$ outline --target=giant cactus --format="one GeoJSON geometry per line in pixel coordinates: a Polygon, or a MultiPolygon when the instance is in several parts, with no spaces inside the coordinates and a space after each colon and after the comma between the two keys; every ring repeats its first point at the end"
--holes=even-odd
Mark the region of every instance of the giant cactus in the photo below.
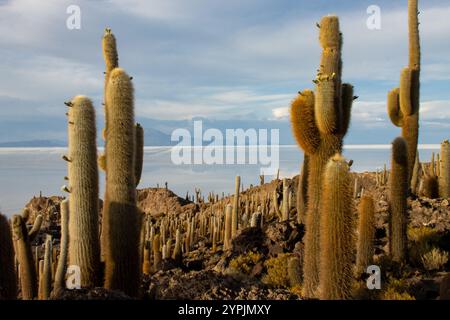
{"type": "Polygon", "coordinates": [[[60,252],[55,275],[54,288],[53,290],[55,295],[60,294],[65,287],[65,280],[68,251],[68,245],[69,237],[68,239],[69,217],[69,201],[70,200],[66,199],[61,202],[60,206],[61,222],[61,231],[60,248],[60,252]]]}
{"type": "Polygon", "coordinates": [[[408,160],[407,143],[401,136],[393,140],[392,147],[391,172],[389,180],[389,209],[390,213],[389,222],[389,249],[393,260],[399,262],[405,262],[407,251],[407,196],[409,183],[408,182],[408,160]]]}
{"type": "Polygon", "coordinates": [[[10,225],[6,217],[0,213],[0,300],[11,300],[17,298],[17,292],[16,275],[14,261],[14,248],[11,235],[11,230],[10,225]]]}
{"type": "Polygon", "coordinates": [[[339,153],[342,148],[342,140],[346,133],[349,125],[351,109],[353,98],[353,87],[349,84],[341,84],[341,78],[342,64],[341,60],[342,38],[339,28],[339,21],[337,16],[325,16],[320,23],[320,43],[323,49],[319,71],[316,80],[316,95],[310,90],[305,90],[292,102],[291,113],[291,120],[294,137],[299,145],[309,157],[308,184],[308,199],[306,221],[304,272],[303,294],[307,297],[317,297],[317,289],[319,282],[319,266],[320,248],[319,233],[320,219],[319,210],[322,192],[322,173],[327,162],[335,153],[339,153]]]}
{"type": "Polygon", "coordinates": [[[320,276],[319,297],[326,300],[345,299],[349,299],[351,296],[353,273],[354,225],[352,208],[351,179],[347,162],[338,154],[329,160],[326,166],[323,178],[323,195],[321,208],[320,239],[321,254],[319,255],[320,259],[320,276]]]}
{"type": "Polygon", "coordinates": [[[408,7],[409,47],[409,65],[402,70],[400,78],[400,87],[392,90],[388,93],[388,114],[391,120],[394,125],[402,128],[402,137],[406,140],[408,148],[408,184],[412,179],[414,164],[416,160],[416,156],[419,130],[419,126],[420,74],[420,47],[418,13],[418,0],[408,0],[408,7]]]}
{"type": "Polygon", "coordinates": [[[106,101],[108,120],[106,135],[106,194],[104,204],[103,226],[105,251],[105,287],[109,289],[119,289],[132,296],[137,296],[140,278],[140,220],[136,206],[135,157],[135,143],[134,100],[133,86],[130,78],[123,69],[117,68],[111,72],[106,93],[106,101]]]}
{"type": "Polygon", "coordinates": [[[98,275],[100,259],[100,247],[98,237],[98,223],[99,215],[98,211],[99,195],[96,137],[95,111],[90,99],[84,96],[76,96],[70,104],[68,115],[68,141],[69,147],[68,164],[70,200],[69,204],[69,264],[79,266],[81,273],[81,287],[95,287],[98,283],[98,275]]]}
{"type": "Polygon", "coordinates": [[[356,264],[356,270],[358,275],[359,275],[365,272],[368,266],[372,264],[374,252],[375,221],[375,210],[374,201],[371,196],[365,195],[361,199],[358,209],[359,216],[358,229],[357,255],[356,264]]]}
{"type": "Polygon", "coordinates": [[[450,144],[448,140],[442,141],[441,148],[439,166],[440,168],[439,173],[439,193],[440,197],[445,198],[450,198],[450,144]]]}
{"type": "Polygon", "coordinates": [[[38,287],[36,271],[31,247],[31,243],[37,235],[41,226],[43,216],[39,215],[36,218],[32,229],[28,231],[23,217],[19,215],[14,215],[12,219],[12,226],[13,238],[16,243],[16,254],[20,267],[21,296],[23,300],[31,300],[37,297],[38,293],[38,287]]]}

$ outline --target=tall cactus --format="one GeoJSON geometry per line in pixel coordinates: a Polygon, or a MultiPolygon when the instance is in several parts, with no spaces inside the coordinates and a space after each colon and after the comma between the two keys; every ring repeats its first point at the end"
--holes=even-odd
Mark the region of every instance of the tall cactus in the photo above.
{"type": "Polygon", "coordinates": [[[300,176],[299,178],[296,196],[297,218],[297,224],[304,223],[306,215],[307,205],[307,181],[309,164],[309,157],[305,152],[300,176]]]}
{"type": "Polygon", "coordinates": [[[359,216],[358,231],[357,253],[356,266],[356,270],[357,274],[361,274],[365,272],[368,266],[372,264],[374,252],[375,221],[375,212],[374,201],[371,196],[365,195],[361,199],[358,209],[359,216]]]}
{"type": "Polygon", "coordinates": [[[408,184],[408,160],[407,143],[405,139],[400,136],[393,141],[392,146],[391,172],[389,180],[390,193],[389,194],[389,209],[390,213],[389,222],[389,233],[390,239],[389,243],[390,253],[394,261],[401,262],[405,262],[407,251],[407,199],[409,182],[408,184]]]}
{"type": "Polygon", "coordinates": [[[12,219],[12,226],[13,238],[16,243],[16,254],[20,267],[20,274],[19,274],[21,285],[21,294],[23,300],[31,300],[37,297],[38,293],[38,289],[37,276],[31,246],[31,241],[33,241],[39,231],[42,221],[42,216],[40,215],[36,217],[34,225],[32,229],[28,231],[23,217],[19,215],[14,215],[12,219]]]}
{"type": "Polygon", "coordinates": [[[109,289],[117,289],[135,297],[138,293],[140,277],[140,221],[136,207],[135,156],[134,99],[133,87],[130,78],[123,69],[115,68],[110,75],[106,95],[106,104],[108,111],[108,122],[106,136],[106,193],[104,207],[103,225],[105,252],[105,287],[109,289]]]}
{"type": "MultiPolygon", "coordinates": [[[[110,28],[106,28],[102,40],[102,49],[103,57],[105,62],[104,83],[104,97],[103,101],[105,118],[105,125],[102,131],[103,135],[104,143],[105,150],[103,154],[99,156],[98,163],[100,168],[106,172],[107,141],[106,137],[108,130],[108,110],[106,98],[107,88],[109,81],[110,75],[113,69],[119,67],[116,39],[110,28]]],[[[101,228],[101,260],[104,261],[105,257],[104,249],[106,248],[106,241],[107,225],[105,217],[103,212],[101,228]]],[[[105,192],[104,198],[104,202],[107,202],[107,193],[105,192]]],[[[104,177],[107,179],[107,176],[104,177]]]]}
{"type": "Polygon", "coordinates": [[[139,123],[136,123],[135,128],[136,139],[135,150],[135,180],[136,186],[139,185],[141,178],[143,166],[144,148],[144,131],[142,127],[139,123]]]}
{"type": "Polygon", "coordinates": [[[15,261],[14,256],[15,256],[13,243],[11,235],[12,235],[10,225],[6,217],[0,213],[0,300],[12,300],[17,298],[17,290],[15,265],[14,263],[15,261]]]}
{"type": "Polygon", "coordinates": [[[351,295],[353,275],[353,260],[354,238],[353,229],[354,225],[352,207],[351,179],[347,162],[338,154],[329,160],[326,166],[323,179],[323,197],[321,209],[321,227],[320,240],[321,244],[320,265],[320,281],[319,298],[326,300],[334,300],[349,299],[351,295]]]}
{"type": "Polygon", "coordinates": [[[54,294],[58,295],[65,287],[65,278],[67,266],[68,246],[69,236],[68,238],[69,218],[69,201],[70,200],[66,199],[61,202],[60,206],[61,210],[61,231],[60,248],[60,252],[55,275],[54,288],[54,294]]]}
{"type": "Polygon", "coordinates": [[[231,238],[232,238],[236,237],[238,229],[239,213],[239,204],[240,204],[239,200],[240,180],[241,182],[240,176],[236,176],[235,181],[235,194],[233,200],[233,204],[232,219],[231,224],[232,222],[231,231],[231,238]]]}
{"type": "Polygon", "coordinates": [[[408,184],[412,178],[414,165],[416,158],[417,147],[419,132],[419,116],[420,94],[420,46],[418,14],[418,0],[408,0],[408,18],[409,40],[409,65],[402,70],[400,78],[400,87],[392,90],[388,93],[388,114],[391,120],[394,125],[402,128],[402,137],[406,140],[408,148],[408,184]]]}
{"type": "Polygon", "coordinates": [[[450,145],[449,140],[444,140],[441,145],[439,166],[440,168],[439,173],[439,193],[440,197],[445,198],[450,198],[450,145]]]}
{"type": "Polygon", "coordinates": [[[86,287],[95,287],[98,283],[98,275],[100,259],[100,248],[98,231],[99,227],[98,219],[99,189],[97,158],[95,111],[91,100],[84,96],[76,96],[70,104],[68,115],[68,141],[69,147],[68,164],[70,200],[69,205],[69,232],[70,236],[69,243],[69,264],[80,266],[81,286],[86,287]]]}
{"type": "Polygon", "coordinates": [[[308,190],[308,204],[306,220],[304,275],[303,294],[307,297],[316,297],[319,280],[320,245],[319,234],[320,219],[319,210],[322,192],[322,174],[327,161],[336,153],[340,153],[342,148],[342,140],[346,133],[349,125],[351,109],[353,98],[353,87],[349,84],[341,84],[342,60],[341,62],[342,35],[339,29],[339,21],[337,16],[325,16],[320,23],[320,43],[323,48],[319,71],[316,80],[316,95],[310,90],[305,90],[292,102],[291,113],[291,120],[294,136],[299,145],[309,157],[308,190]]]}
{"type": "Polygon", "coordinates": [[[52,273],[51,269],[52,263],[52,241],[50,236],[48,236],[45,243],[44,263],[43,270],[43,276],[41,284],[42,286],[42,299],[44,300],[48,300],[50,296],[51,291],[52,277],[52,273]]]}

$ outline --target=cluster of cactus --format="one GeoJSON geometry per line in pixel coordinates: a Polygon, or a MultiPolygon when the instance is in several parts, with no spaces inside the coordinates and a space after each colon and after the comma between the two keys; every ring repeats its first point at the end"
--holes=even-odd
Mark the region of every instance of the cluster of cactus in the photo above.
{"type": "Polygon", "coordinates": [[[322,183],[325,166],[331,157],[342,150],[342,141],[347,131],[350,121],[351,107],[354,99],[352,86],[341,82],[342,65],[341,54],[343,40],[339,25],[339,19],[335,16],[325,16],[319,24],[320,32],[319,39],[323,50],[317,77],[314,81],[316,85],[316,92],[309,90],[302,91],[292,103],[291,110],[291,122],[294,137],[308,158],[308,167],[307,204],[304,265],[303,270],[304,275],[303,292],[306,297],[317,297],[319,284],[320,255],[320,232],[321,208],[323,192],[322,183]]]}
{"type": "MultiPolygon", "coordinates": [[[[409,65],[402,70],[400,78],[400,86],[390,91],[387,100],[388,114],[391,120],[394,125],[402,128],[402,137],[407,141],[408,157],[408,183],[410,184],[412,179],[414,164],[416,160],[417,147],[419,132],[419,128],[420,72],[420,50],[419,27],[418,17],[419,13],[418,8],[418,0],[408,0],[408,17],[409,39],[409,65]]],[[[411,189],[414,189],[411,184],[411,189]]]]}

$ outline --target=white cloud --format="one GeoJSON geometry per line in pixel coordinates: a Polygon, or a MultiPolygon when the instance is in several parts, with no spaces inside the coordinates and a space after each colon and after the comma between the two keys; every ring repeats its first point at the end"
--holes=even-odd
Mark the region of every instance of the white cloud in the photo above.
{"type": "Polygon", "coordinates": [[[272,110],[272,114],[275,119],[281,119],[289,117],[289,107],[279,107],[281,108],[276,108],[272,110]]]}

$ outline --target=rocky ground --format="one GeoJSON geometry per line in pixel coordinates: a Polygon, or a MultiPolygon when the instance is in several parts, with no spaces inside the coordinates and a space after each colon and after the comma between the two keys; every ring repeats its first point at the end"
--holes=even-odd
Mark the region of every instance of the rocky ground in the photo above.
{"type": "MultiPolygon", "coordinates": [[[[170,259],[164,260],[160,271],[144,276],[142,283],[142,299],[275,299],[279,300],[302,299],[300,286],[292,284],[288,275],[287,264],[288,259],[295,257],[302,259],[304,227],[295,220],[281,223],[276,218],[265,221],[263,229],[250,227],[242,230],[232,243],[232,249],[225,252],[220,247],[213,253],[209,239],[200,239],[191,252],[184,256],[182,264],[178,264],[170,259]]],[[[450,212],[449,199],[408,198],[409,219],[408,234],[410,245],[410,263],[406,265],[398,265],[387,259],[388,243],[387,222],[388,218],[387,186],[377,186],[375,173],[357,173],[361,191],[372,195],[376,201],[376,220],[375,263],[382,268],[382,290],[369,291],[365,289],[363,279],[355,289],[355,299],[427,299],[450,298],[450,280],[444,280],[450,268],[450,262],[438,258],[450,251],[450,212]],[[434,248],[440,250],[436,256],[429,256],[431,263],[424,264],[424,254],[429,252],[434,248]]],[[[208,208],[209,203],[195,203],[180,197],[166,188],[146,188],[138,191],[138,207],[144,213],[158,219],[169,212],[183,215],[208,208]]],[[[35,197],[26,206],[31,212],[27,223],[31,224],[38,213],[44,215],[44,222],[40,237],[36,238],[35,246],[41,247],[46,233],[52,234],[57,246],[59,235],[59,197],[35,197]]],[[[61,299],[128,299],[125,295],[100,288],[90,290],[68,291],[57,297],[61,299]]],[[[275,180],[261,186],[256,186],[244,191],[243,194],[259,194],[281,190],[281,181],[275,180]]],[[[290,181],[293,186],[297,186],[298,176],[290,181]]],[[[356,191],[355,206],[355,216],[359,199],[356,191]]]]}

